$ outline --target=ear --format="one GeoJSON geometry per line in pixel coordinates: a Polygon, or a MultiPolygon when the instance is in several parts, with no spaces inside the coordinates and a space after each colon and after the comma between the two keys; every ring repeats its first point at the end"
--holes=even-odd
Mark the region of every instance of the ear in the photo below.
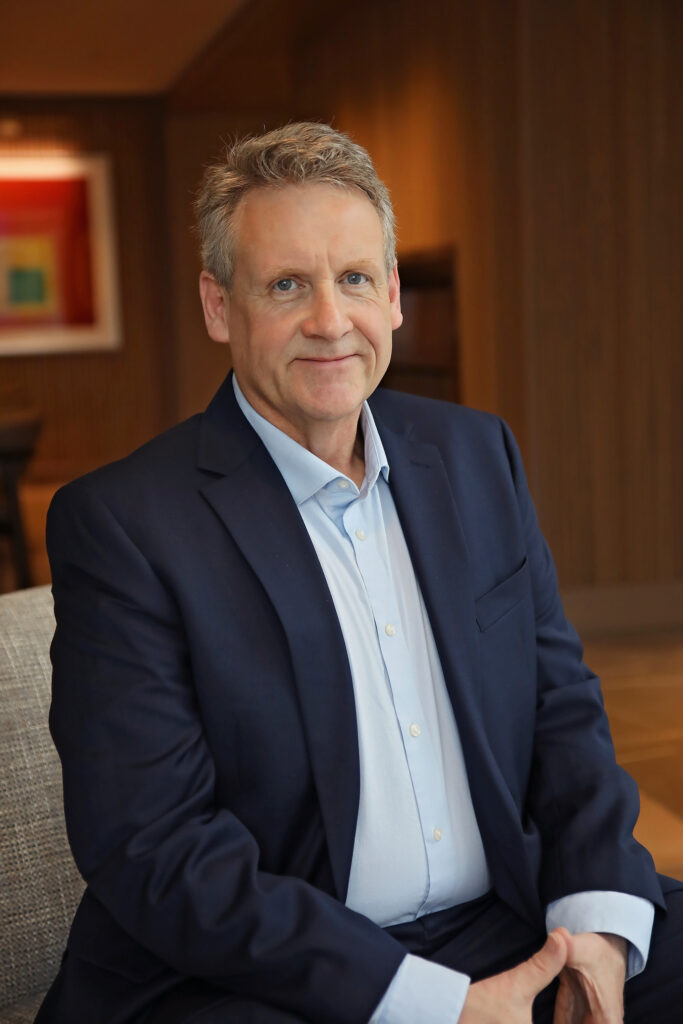
{"type": "Polygon", "coordinates": [[[403,316],[401,311],[400,296],[400,283],[397,266],[395,261],[393,267],[389,275],[388,282],[388,291],[390,303],[391,317],[391,324],[392,330],[396,330],[403,323],[403,316]]]}
{"type": "Polygon", "coordinates": [[[228,319],[229,297],[227,293],[218,283],[214,277],[206,271],[202,271],[199,280],[199,289],[207,331],[211,339],[220,343],[229,343],[228,319]]]}

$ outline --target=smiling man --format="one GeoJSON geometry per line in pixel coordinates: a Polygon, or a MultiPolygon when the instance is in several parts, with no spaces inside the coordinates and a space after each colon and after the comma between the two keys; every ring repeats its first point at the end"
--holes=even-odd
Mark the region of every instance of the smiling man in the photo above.
{"type": "Polygon", "coordinates": [[[206,175],[197,206],[203,261],[200,288],[208,335],[229,347],[233,369],[208,408],[126,458],[67,486],[56,496],[47,525],[57,620],[51,726],[63,762],[66,817],[74,855],[87,884],[60,972],[37,1019],[42,1024],[292,1024],[530,1024],[617,1024],[646,1024],[680,1021],[681,885],[656,875],[650,857],[631,837],[639,805],[634,784],[616,765],[597,680],[582,663],[580,643],[562,614],[552,562],[538,528],[518,452],[508,428],[494,416],[379,389],[402,313],[390,199],[365,150],[325,125],[298,124],[236,143],[206,175]]]}

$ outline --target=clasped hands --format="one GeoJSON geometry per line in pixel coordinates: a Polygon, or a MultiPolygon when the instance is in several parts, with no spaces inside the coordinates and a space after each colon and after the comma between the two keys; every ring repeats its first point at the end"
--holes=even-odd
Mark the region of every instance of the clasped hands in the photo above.
{"type": "Polygon", "coordinates": [[[533,998],[559,975],[559,987],[556,999],[553,1024],[623,1024],[623,992],[626,972],[627,942],[614,934],[584,933],[572,936],[565,928],[559,928],[551,933],[542,949],[527,961],[512,969],[471,985],[458,1024],[531,1024],[533,998]]]}

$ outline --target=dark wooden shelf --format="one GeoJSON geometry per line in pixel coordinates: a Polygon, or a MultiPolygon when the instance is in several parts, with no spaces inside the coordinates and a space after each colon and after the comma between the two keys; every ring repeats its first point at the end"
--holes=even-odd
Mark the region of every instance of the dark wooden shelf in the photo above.
{"type": "Polygon", "coordinates": [[[455,253],[451,247],[401,254],[399,264],[404,322],[394,333],[392,362],[383,382],[386,386],[426,396],[455,401],[459,399],[456,267],[455,253]]]}

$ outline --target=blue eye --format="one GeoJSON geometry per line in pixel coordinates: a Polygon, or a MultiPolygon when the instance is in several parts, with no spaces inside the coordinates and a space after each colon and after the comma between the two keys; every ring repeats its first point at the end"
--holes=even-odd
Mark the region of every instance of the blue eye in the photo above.
{"type": "Polygon", "coordinates": [[[368,280],[367,275],[359,272],[352,272],[346,275],[347,282],[352,285],[359,285],[364,283],[368,280]]]}
{"type": "Polygon", "coordinates": [[[296,286],[296,282],[291,278],[286,278],[278,281],[274,284],[274,289],[282,293],[286,293],[292,291],[296,286]]]}

